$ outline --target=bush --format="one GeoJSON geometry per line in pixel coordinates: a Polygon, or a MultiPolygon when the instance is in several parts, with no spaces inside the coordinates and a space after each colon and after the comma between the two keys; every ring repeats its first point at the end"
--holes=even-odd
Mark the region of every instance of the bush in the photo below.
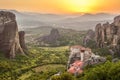
{"type": "Polygon", "coordinates": [[[80,79],[85,80],[119,80],[120,78],[120,62],[114,63],[107,61],[105,64],[99,65],[84,72],[84,75],[79,79],[82,80],[80,79]]]}
{"type": "Polygon", "coordinates": [[[112,61],[112,57],[113,56],[109,55],[106,57],[108,61],[112,61]]]}
{"type": "Polygon", "coordinates": [[[59,76],[54,76],[50,79],[53,80],[75,80],[75,77],[68,73],[64,73],[59,76]]]}
{"type": "Polygon", "coordinates": [[[93,53],[97,54],[101,56],[105,56],[110,55],[109,49],[107,48],[95,48],[97,49],[93,49],[93,53]]]}

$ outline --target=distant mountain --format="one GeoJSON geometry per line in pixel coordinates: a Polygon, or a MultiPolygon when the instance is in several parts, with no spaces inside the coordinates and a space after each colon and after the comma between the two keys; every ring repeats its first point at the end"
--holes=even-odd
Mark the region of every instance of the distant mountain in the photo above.
{"type": "Polygon", "coordinates": [[[69,17],[65,19],[58,21],[58,23],[56,25],[62,26],[73,29],[78,30],[85,30],[94,29],[94,26],[98,23],[102,23],[107,22],[105,21],[111,22],[113,18],[115,15],[111,14],[103,13],[94,14],[90,14],[86,13],[88,14],[80,15],[75,17],[69,18],[69,17]]]}
{"type": "Polygon", "coordinates": [[[101,20],[99,21],[104,20],[110,20],[114,18],[112,17],[116,15],[104,13],[93,14],[87,13],[85,14],[74,17],[65,19],[67,20],[65,21],[70,21],[70,20],[75,22],[75,21],[79,22],[83,21],[81,22],[86,21],[97,21],[101,20]]]}
{"type": "Polygon", "coordinates": [[[103,23],[107,21],[110,22],[112,21],[113,17],[117,16],[116,15],[105,13],[91,14],[87,13],[81,14],[77,15],[79,14],[65,15],[49,14],[34,13],[32,12],[21,12],[14,10],[9,10],[1,9],[1,10],[13,12],[16,15],[18,24],[20,29],[31,28],[41,26],[52,26],[58,28],[60,27],[65,28],[77,30],[83,30],[94,29],[94,26],[98,23],[103,23]]]}

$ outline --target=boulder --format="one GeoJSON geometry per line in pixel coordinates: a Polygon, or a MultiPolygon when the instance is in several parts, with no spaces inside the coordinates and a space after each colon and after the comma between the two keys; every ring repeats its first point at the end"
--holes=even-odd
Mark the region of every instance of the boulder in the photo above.
{"type": "Polygon", "coordinates": [[[6,57],[13,58],[17,55],[15,54],[20,54],[25,55],[25,54],[20,44],[19,36],[18,29],[18,28],[15,15],[13,13],[5,11],[0,11],[0,51],[5,54],[6,57]]]}
{"type": "Polygon", "coordinates": [[[105,57],[101,57],[101,56],[96,55],[92,57],[91,57],[87,60],[85,61],[82,67],[83,67],[83,68],[87,66],[94,65],[106,62],[106,58],[105,57]]]}

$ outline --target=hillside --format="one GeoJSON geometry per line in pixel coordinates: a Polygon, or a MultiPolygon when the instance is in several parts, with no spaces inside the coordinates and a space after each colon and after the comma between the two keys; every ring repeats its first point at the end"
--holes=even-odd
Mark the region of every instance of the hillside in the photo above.
{"type": "Polygon", "coordinates": [[[17,57],[13,59],[7,59],[0,55],[0,80],[46,80],[52,78],[50,77],[59,72],[63,73],[61,74],[63,75],[56,77],[52,77],[54,78],[51,80],[56,80],[57,77],[57,79],[58,80],[62,80],[68,78],[70,80],[93,80],[100,79],[109,80],[106,78],[114,78],[112,79],[115,80],[119,80],[119,72],[120,62],[116,62],[116,63],[111,62],[111,58],[109,57],[108,56],[108,61],[102,64],[92,66],[88,66],[83,70],[85,70],[84,73],[75,78],[74,76],[68,73],[66,73],[66,65],[68,60],[69,50],[68,52],[69,48],[68,46],[64,47],[53,47],[55,48],[47,47],[33,47],[28,50],[32,53],[27,56],[23,56],[17,55],[17,57]],[[115,74],[114,76],[112,75],[115,74]]]}
{"type": "Polygon", "coordinates": [[[66,66],[68,53],[68,47],[61,47],[53,48],[45,47],[47,48],[41,47],[33,47],[29,49],[30,53],[28,56],[17,55],[17,57],[13,59],[8,59],[4,58],[1,54],[0,57],[0,80],[47,80],[52,75],[53,75],[59,71],[64,72],[66,70],[66,66]]]}
{"type": "MultiPolygon", "coordinates": [[[[59,40],[56,41],[60,42],[59,45],[55,44],[54,46],[63,46],[75,44],[82,44],[82,42],[83,38],[86,33],[86,31],[78,31],[70,29],[59,28],[55,28],[58,30],[61,37],[60,36],[59,40]]],[[[42,26],[44,27],[30,28],[25,30],[26,34],[26,42],[29,44],[34,43],[36,46],[38,44],[40,47],[39,42],[39,40],[41,37],[49,35],[52,29],[54,29],[54,27],[48,26],[42,26]]],[[[51,45],[52,47],[52,44],[51,45]]]]}

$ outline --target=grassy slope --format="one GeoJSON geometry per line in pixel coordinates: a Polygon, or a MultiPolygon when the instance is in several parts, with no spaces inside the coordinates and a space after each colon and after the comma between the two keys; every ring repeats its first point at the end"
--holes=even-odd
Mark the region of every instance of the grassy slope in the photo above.
{"type": "MultiPolygon", "coordinates": [[[[39,77],[39,74],[41,78],[39,78],[39,79],[44,80],[43,78],[47,75],[49,76],[47,77],[49,77],[54,74],[60,71],[61,69],[61,71],[65,71],[66,67],[65,69],[66,65],[64,64],[66,64],[68,56],[68,47],[66,46],[64,47],[57,47],[53,48],[52,46],[52,48],[48,47],[38,47],[40,48],[32,47],[30,50],[31,54],[30,54],[26,57],[27,56],[22,56],[18,55],[15,59],[10,60],[2,57],[1,55],[0,58],[0,69],[1,67],[0,72],[1,70],[0,75],[0,80],[11,80],[11,78],[16,80],[26,80],[28,77],[28,80],[32,80],[32,78],[36,78],[37,77],[33,75],[37,75],[37,73],[39,77]]],[[[34,79],[36,80],[38,80],[36,79],[34,79]]]]}
{"type": "MultiPolygon", "coordinates": [[[[54,70],[60,71],[58,70],[62,71],[59,69],[65,69],[67,67],[65,65],[59,64],[49,64],[47,65],[39,66],[32,69],[35,73],[34,74],[37,73],[44,72],[48,72],[54,70]]],[[[20,76],[19,79],[20,80],[26,80],[24,79],[28,78],[33,75],[33,73],[30,69],[29,71],[28,71],[20,76]]]]}

